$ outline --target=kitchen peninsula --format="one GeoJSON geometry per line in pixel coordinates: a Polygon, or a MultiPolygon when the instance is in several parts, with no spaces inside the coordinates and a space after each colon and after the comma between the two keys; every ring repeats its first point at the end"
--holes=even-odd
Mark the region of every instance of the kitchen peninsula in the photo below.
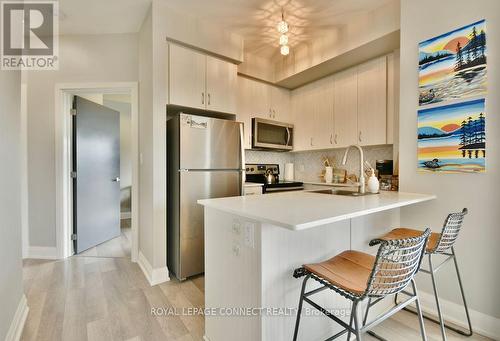
{"type": "MultiPolygon", "coordinates": [[[[293,270],[303,264],[325,260],[347,249],[352,249],[373,253],[377,250],[368,246],[370,240],[399,225],[399,207],[408,206],[435,199],[434,195],[392,192],[357,197],[316,193],[312,191],[302,191],[260,196],[235,197],[197,201],[205,210],[205,309],[214,309],[220,313],[205,318],[205,335],[207,340],[215,341],[230,340],[288,340],[292,338],[301,281],[292,278],[293,270]],[[236,308],[222,314],[218,309],[236,308]]],[[[298,338],[313,340],[325,338],[339,330],[327,317],[305,315],[302,321],[298,338]]],[[[343,317],[349,307],[348,302],[327,290],[318,295],[319,301],[343,317]]]]}

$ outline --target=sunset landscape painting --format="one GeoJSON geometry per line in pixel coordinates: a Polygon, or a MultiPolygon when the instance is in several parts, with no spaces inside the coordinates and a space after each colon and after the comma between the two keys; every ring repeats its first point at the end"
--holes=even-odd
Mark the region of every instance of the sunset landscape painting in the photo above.
{"type": "Polygon", "coordinates": [[[418,110],[418,170],[425,172],[443,172],[447,173],[480,172],[485,172],[486,144],[486,124],[485,99],[474,100],[431,108],[418,110]]]}
{"type": "Polygon", "coordinates": [[[487,56],[485,19],[469,25],[419,43],[419,102],[420,106],[438,102],[480,96],[486,94],[486,74],[487,56]]]}

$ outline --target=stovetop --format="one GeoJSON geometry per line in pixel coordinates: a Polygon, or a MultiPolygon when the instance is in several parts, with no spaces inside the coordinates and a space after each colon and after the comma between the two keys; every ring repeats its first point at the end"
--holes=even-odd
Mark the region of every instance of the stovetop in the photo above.
{"type": "Polygon", "coordinates": [[[246,164],[246,181],[249,182],[261,183],[264,184],[264,188],[278,188],[295,187],[299,187],[303,186],[303,182],[293,181],[288,181],[280,179],[279,164],[246,164]],[[266,173],[269,171],[274,175],[276,179],[274,183],[268,184],[266,178],[266,173]]]}

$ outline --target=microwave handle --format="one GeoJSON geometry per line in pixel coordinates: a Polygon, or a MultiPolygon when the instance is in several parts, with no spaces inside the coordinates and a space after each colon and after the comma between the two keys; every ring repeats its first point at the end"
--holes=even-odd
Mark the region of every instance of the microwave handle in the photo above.
{"type": "Polygon", "coordinates": [[[241,166],[240,173],[241,182],[240,185],[240,195],[244,195],[244,187],[246,179],[245,166],[245,144],[244,127],[243,123],[239,123],[240,137],[240,145],[241,151],[240,149],[241,156],[240,154],[241,163],[240,168],[241,166]]]}
{"type": "Polygon", "coordinates": [[[286,146],[289,146],[290,144],[290,142],[291,136],[289,127],[286,127],[287,137],[286,146]]]}

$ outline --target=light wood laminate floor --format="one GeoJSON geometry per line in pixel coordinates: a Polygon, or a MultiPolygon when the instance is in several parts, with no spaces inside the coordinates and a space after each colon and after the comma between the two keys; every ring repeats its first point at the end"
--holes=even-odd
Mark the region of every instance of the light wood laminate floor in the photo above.
{"type": "Polygon", "coordinates": [[[122,219],[121,222],[121,232],[120,236],[98,245],[94,247],[82,252],[75,256],[92,257],[112,257],[119,258],[124,257],[131,258],[131,225],[130,219],[122,219]]]}
{"type": "MultiPolygon", "coordinates": [[[[24,287],[30,310],[21,340],[53,341],[106,340],[168,340],[202,340],[204,328],[204,320],[202,316],[171,315],[167,316],[154,316],[151,312],[151,308],[177,308],[179,312],[184,308],[204,308],[204,277],[198,277],[181,283],[175,280],[152,287],[148,283],[139,267],[127,258],[72,257],[62,261],[24,260],[24,287]]],[[[418,330],[418,323],[415,316],[406,312],[401,312],[377,327],[376,331],[389,340],[421,340],[418,330]]],[[[438,326],[425,322],[429,340],[441,340],[438,326]]],[[[479,336],[467,338],[448,332],[448,340],[488,340],[479,336]]],[[[368,335],[363,340],[376,340],[368,335]]]]}

